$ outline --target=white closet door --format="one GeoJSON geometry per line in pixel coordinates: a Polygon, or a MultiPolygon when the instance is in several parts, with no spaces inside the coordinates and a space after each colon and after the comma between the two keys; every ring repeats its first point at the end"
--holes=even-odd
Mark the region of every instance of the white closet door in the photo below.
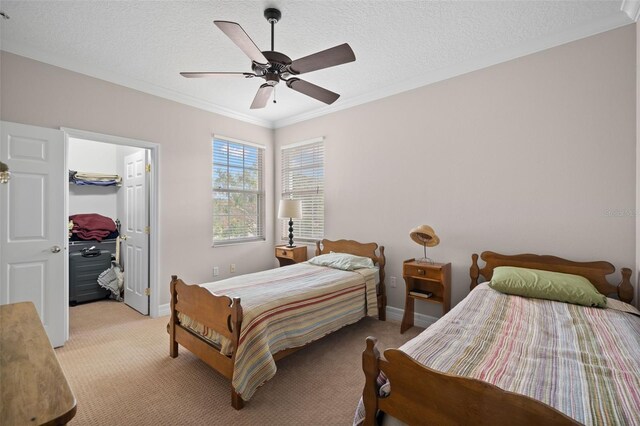
{"type": "Polygon", "coordinates": [[[125,303],[145,315],[149,315],[149,296],[145,293],[149,287],[149,243],[148,226],[149,222],[148,205],[148,179],[146,155],[145,149],[125,157],[123,184],[124,195],[124,219],[121,226],[123,243],[125,290],[125,303]]]}
{"type": "Polygon", "coordinates": [[[0,304],[30,301],[34,303],[53,347],[62,346],[66,341],[68,323],[66,319],[68,298],[65,282],[65,246],[67,227],[64,202],[64,190],[68,175],[64,167],[64,135],[61,131],[1,121],[0,160],[9,165],[11,176],[9,182],[0,186],[0,304]]]}

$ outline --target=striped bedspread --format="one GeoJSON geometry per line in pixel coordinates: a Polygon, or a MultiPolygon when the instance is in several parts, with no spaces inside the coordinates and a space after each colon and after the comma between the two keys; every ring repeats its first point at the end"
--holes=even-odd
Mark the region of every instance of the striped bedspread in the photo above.
{"type": "MultiPolygon", "coordinates": [[[[640,317],[612,309],[599,309],[543,300],[504,295],[482,284],[443,318],[400,348],[419,362],[435,370],[486,381],[503,389],[532,397],[553,407],[585,425],[640,425],[640,317]]],[[[363,420],[363,408],[361,403],[353,423],[357,424],[363,420]]]]}
{"type": "MultiPolygon", "coordinates": [[[[356,322],[365,316],[376,316],[378,312],[376,290],[378,268],[368,268],[351,272],[303,263],[241,276],[200,285],[214,294],[241,298],[243,317],[239,344],[236,355],[232,385],[244,400],[249,400],[258,387],[275,375],[277,368],[272,355],[282,350],[305,345],[345,326],[356,322]]],[[[178,314],[181,324],[197,332],[220,346],[222,354],[229,355],[234,351],[228,340],[184,315],[178,314]]]]}

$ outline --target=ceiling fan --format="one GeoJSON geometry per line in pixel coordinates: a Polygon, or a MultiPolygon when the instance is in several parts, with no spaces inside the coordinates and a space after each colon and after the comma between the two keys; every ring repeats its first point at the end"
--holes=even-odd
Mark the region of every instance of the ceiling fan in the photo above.
{"type": "Polygon", "coordinates": [[[345,43],[323,51],[292,61],[288,56],[274,50],[274,27],[281,17],[281,12],[274,8],[269,8],[264,11],[264,16],[271,25],[271,51],[261,51],[238,23],[226,21],[214,21],[215,25],[227,35],[252,61],[251,67],[254,72],[185,72],[179,73],[185,78],[204,78],[220,76],[241,76],[247,78],[259,77],[266,81],[260,86],[251,105],[251,109],[264,108],[272,94],[275,86],[283,80],[289,88],[328,104],[335,102],[340,95],[294,76],[355,61],[355,54],[349,45],[345,43]]]}

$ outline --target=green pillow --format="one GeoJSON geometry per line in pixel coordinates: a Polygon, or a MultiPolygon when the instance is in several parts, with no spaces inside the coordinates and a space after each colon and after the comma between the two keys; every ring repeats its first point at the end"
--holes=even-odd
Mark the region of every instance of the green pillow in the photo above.
{"type": "Polygon", "coordinates": [[[502,266],[494,269],[492,279],[488,286],[503,293],[527,297],[551,300],[587,306],[594,306],[606,308],[606,297],[597,291],[590,281],[581,276],[534,269],[502,266]]]}

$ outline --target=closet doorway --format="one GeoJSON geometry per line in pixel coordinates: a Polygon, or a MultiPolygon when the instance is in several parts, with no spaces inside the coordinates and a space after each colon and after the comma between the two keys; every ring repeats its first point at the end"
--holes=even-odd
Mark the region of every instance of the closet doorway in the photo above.
{"type": "Polygon", "coordinates": [[[109,297],[114,298],[122,297],[121,301],[144,315],[157,316],[157,292],[154,285],[157,267],[157,170],[158,145],[146,142],[98,134],[71,129],[64,129],[66,136],[67,167],[70,171],[67,198],[69,224],[69,300],[71,305],[109,297]],[[106,288],[95,284],[95,273],[100,273],[100,281],[106,288]]]}

